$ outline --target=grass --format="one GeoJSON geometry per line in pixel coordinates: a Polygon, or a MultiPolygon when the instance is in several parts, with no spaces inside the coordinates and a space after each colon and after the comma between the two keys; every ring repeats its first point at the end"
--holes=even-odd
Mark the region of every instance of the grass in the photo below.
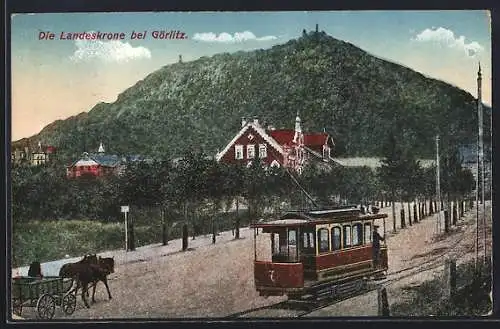
{"type": "MultiPolygon", "coordinates": [[[[27,266],[34,260],[45,262],[64,258],[66,254],[73,257],[91,253],[95,253],[124,248],[124,222],[104,222],[92,220],[73,220],[45,221],[33,220],[26,222],[14,222],[12,238],[12,267],[27,266]]],[[[162,221],[153,214],[148,217],[144,216],[136,217],[134,223],[134,234],[136,247],[162,242],[162,221]]],[[[235,213],[223,213],[218,216],[218,230],[230,230],[235,213]]],[[[182,225],[177,225],[170,229],[168,236],[169,240],[180,238],[182,225]]],[[[248,226],[247,213],[240,212],[241,227],[248,226]]],[[[203,226],[198,234],[205,234],[210,232],[209,228],[203,226]]],[[[166,222],[171,225],[172,221],[166,222]]],[[[190,235],[193,230],[189,229],[190,235]]],[[[203,222],[208,223],[208,219],[203,222]]]]}
{"type": "Polygon", "coordinates": [[[488,265],[481,266],[477,272],[474,269],[474,262],[461,265],[457,267],[457,287],[459,288],[454,297],[446,299],[444,291],[443,277],[439,276],[432,280],[427,281],[416,287],[408,287],[407,290],[411,290],[412,297],[403,302],[391,305],[391,316],[437,316],[441,317],[460,316],[481,316],[488,313],[491,309],[492,305],[488,295],[491,289],[491,267],[488,265]]]}

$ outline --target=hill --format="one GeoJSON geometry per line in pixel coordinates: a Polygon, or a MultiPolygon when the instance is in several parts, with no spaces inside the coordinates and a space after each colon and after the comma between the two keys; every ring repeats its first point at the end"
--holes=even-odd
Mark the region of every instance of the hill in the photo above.
{"type": "MultiPolygon", "coordinates": [[[[299,109],[305,131],[328,131],[336,138],[336,156],[380,156],[389,131],[393,131],[404,147],[411,147],[419,157],[430,157],[434,152],[434,136],[439,132],[444,145],[475,142],[477,131],[476,101],[472,95],[458,88],[423,75],[400,65],[377,58],[349,43],[338,40],[322,32],[308,32],[298,38],[265,50],[221,54],[166,66],[152,73],[119,95],[114,103],[99,103],[86,113],[53,122],[36,135],[13,143],[14,148],[26,143],[34,145],[40,140],[57,147],[63,155],[74,157],[85,151],[94,151],[103,140],[108,152],[119,154],[142,154],[156,157],[177,156],[189,148],[212,154],[223,148],[239,129],[242,117],[259,117],[260,121],[278,128],[293,128],[295,114],[299,109]]],[[[489,122],[485,119],[485,137],[489,134],[489,122]]]]}

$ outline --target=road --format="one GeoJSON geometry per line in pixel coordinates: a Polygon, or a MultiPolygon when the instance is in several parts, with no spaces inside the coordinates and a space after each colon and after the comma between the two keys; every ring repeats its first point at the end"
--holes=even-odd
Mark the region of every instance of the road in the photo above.
{"type": "MultiPolygon", "coordinates": [[[[99,283],[96,294],[97,303],[91,305],[90,309],[85,308],[78,295],[76,312],[70,316],[66,316],[57,308],[55,318],[77,319],[148,318],[191,318],[224,317],[237,312],[272,304],[282,301],[283,297],[260,297],[255,290],[253,279],[253,231],[245,227],[241,231],[242,239],[234,240],[231,232],[222,232],[214,246],[211,241],[211,236],[201,236],[189,241],[190,251],[180,252],[182,243],[180,239],[171,241],[166,247],[158,244],[138,248],[133,253],[121,250],[105,252],[98,255],[105,257],[114,257],[116,262],[115,273],[110,275],[109,282],[113,298],[109,301],[103,284],[99,283]]],[[[474,254],[471,244],[475,237],[473,209],[448,236],[436,235],[436,217],[430,217],[393,234],[387,234],[387,243],[389,250],[389,273],[395,273],[406,268],[422,266],[431,259],[454,255],[464,259],[474,254]]],[[[376,299],[372,296],[360,296],[310,314],[309,316],[355,316],[373,315],[376,310],[376,299]]],[[[390,303],[406,298],[401,292],[401,287],[430,279],[435,273],[430,271],[407,277],[391,284],[388,289],[390,303]]],[[[42,270],[46,276],[54,273],[63,263],[80,259],[74,258],[42,264],[42,270]]],[[[257,243],[259,250],[268,249],[265,234],[260,234],[257,243]]],[[[382,211],[389,214],[386,224],[387,232],[392,228],[391,209],[386,207],[382,211]]],[[[25,309],[22,317],[34,318],[33,310],[25,309]]]]}

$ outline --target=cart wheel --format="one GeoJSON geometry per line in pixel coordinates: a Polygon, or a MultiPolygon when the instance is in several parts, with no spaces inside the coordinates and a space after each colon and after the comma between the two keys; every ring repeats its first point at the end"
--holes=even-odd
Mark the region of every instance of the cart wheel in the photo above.
{"type": "Polygon", "coordinates": [[[13,313],[19,316],[21,316],[22,312],[22,304],[20,300],[13,300],[13,306],[12,304],[13,312],[13,313]]]}
{"type": "Polygon", "coordinates": [[[63,297],[62,303],[62,307],[65,314],[70,315],[75,311],[76,305],[76,296],[70,292],[63,297]]]}
{"type": "Polygon", "coordinates": [[[56,303],[55,302],[54,297],[49,294],[44,294],[38,299],[37,306],[38,317],[42,319],[52,319],[54,315],[56,303]]]}

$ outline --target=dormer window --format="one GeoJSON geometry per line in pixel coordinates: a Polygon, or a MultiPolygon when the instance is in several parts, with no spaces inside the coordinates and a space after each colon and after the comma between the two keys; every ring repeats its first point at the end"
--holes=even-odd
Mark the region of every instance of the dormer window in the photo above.
{"type": "Polygon", "coordinates": [[[235,159],[243,159],[243,145],[235,145],[235,159]]]}
{"type": "Polygon", "coordinates": [[[252,159],[255,158],[255,145],[251,144],[247,145],[247,157],[248,159],[252,159]]]}

